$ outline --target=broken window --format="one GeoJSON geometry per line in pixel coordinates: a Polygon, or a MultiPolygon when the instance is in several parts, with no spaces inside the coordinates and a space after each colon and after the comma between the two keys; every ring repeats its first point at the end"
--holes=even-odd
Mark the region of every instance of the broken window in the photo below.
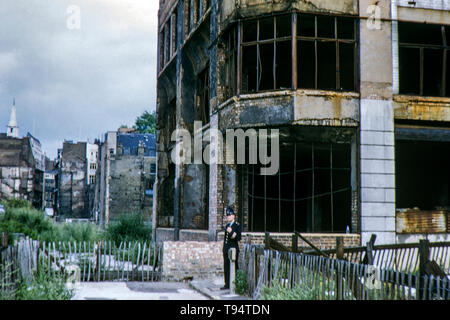
{"type": "Polygon", "coordinates": [[[433,96],[450,97],[449,77],[450,69],[449,57],[450,45],[448,42],[450,31],[450,26],[444,26],[432,24],[424,24],[405,22],[398,22],[399,48],[399,93],[406,94],[426,96],[433,96]]]}
{"type": "Polygon", "coordinates": [[[176,9],[175,11],[164,25],[159,35],[159,71],[162,71],[167,64],[172,58],[176,52],[177,48],[176,49],[177,37],[177,30],[176,23],[177,25],[176,9]]]}
{"type": "Polygon", "coordinates": [[[237,40],[237,32],[236,28],[231,28],[224,38],[225,46],[225,53],[224,76],[224,80],[225,98],[229,98],[236,95],[236,87],[237,83],[236,74],[236,64],[237,52],[236,48],[237,40]]]}
{"type": "Polygon", "coordinates": [[[239,89],[244,93],[297,88],[348,91],[358,91],[357,60],[358,47],[357,35],[358,20],[354,18],[324,15],[300,14],[267,17],[255,20],[244,20],[238,25],[241,36],[240,52],[238,57],[240,77],[239,89]]]}
{"type": "Polygon", "coordinates": [[[284,15],[282,16],[272,17],[255,20],[244,21],[242,24],[243,28],[242,47],[242,92],[254,92],[279,89],[288,89],[292,88],[292,56],[291,15],[284,15]]]}
{"type": "Polygon", "coordinates": [[[450,210],[450,169],[448,164],[450,156],[450,128],[425,127],[402,125],[397,124],[395,129],[396,139],[395,147],[396,169],[396,208],[409,209],[417,208],[421,210],[450,210]]]}
{"type": "Polygon", "coordinates": [[[357,71],[356,64],[357,47],[356,34],[357,20],[353,18],[321,15],[299,14],[297,20],[297,78],[299,88],[331,90],[348,91],[357,91],[357,71]]]}
{"type": "Polygon", "coordinates": [[[322,142],[309,142],[284,139],[280,143],[280,171],[275,175],[260,175],[260,165],[248,165],[242,168],[243,174],[247,175],[248,186],[247,190],[248,224],[248,230],[255,232],[291,232],[295,231],[304,232],[346,232],[347,226],[351,226],[351,143],[322,142]]]}
{"type": "Polygon", "coordinates": [[[198,93],[198,110],[199,115],[198,120],[201,120],[203,125],[209,123],[210,119],[209,95],[209,65],[207,65],[203,71],[198,75],[198,83],[197,87],[198,93]]]}

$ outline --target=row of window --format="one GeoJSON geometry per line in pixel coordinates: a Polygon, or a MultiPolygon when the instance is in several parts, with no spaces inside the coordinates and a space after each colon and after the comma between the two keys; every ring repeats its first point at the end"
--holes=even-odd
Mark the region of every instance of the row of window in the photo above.
{"type": "MultiPolygon", "coordinates": [[[[225,93],[228,98],[239,93],[248,93],[299,88],[344,91],[359,91],[358,74],[358,18],[353,18],[324,15],[302,14],[293,14],[243,21],[229,31],[223,38],[226,49],[224,75],[225,93]]],[[[400,94],[450,97],[450,26],[399,22],[399,68],[400,94]]]]}
{"type": "MultiPolygon", "coordinates": [[[[159,38],[159,71],[162,71],[169,61],[172,59],[176,52],[177,34],[177,8],[176,8],[161,30],[159,38]]],[[[184,2],[184,16],[183,31],[184,37],[187,37],[196,27],[210,6],[210,0],[189,0],[184,2]]]]}

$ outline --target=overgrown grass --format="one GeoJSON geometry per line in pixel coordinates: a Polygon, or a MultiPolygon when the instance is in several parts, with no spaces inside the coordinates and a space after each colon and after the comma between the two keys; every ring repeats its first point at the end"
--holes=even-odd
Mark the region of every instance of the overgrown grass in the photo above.
{"type": "Polygon", "coordinates": [[[10,238],[9,241],[12,242],[12,233],[21,233],[33,239],[39,239],[45,241],[93,241],[97,240],[101,237],[101,233],[98,227],[89,223],[57,223],[45,216],[43,212],[32,208],[30,204],[23,200],[15,199],[11,199],[7,201],[2,201],[6,209],[6,213],[0,216],[0,232],[8,232],[10,238]]]}
{"type": "MultiPolygon", "coordinates": [[[[70,300],[74,295],[74,290],[68,289],[64,280],[61,275],[55,274],[49,274],[47,267],[44,263],[39,263],[39,271],[34,271],[29,283],[19,277],[19,278],[16,282],[8,285],[15,287],[15,289],[4,292],[0,292],[0,300],[70,300]]],[[[18,270],[13,271],[18,273],[18,270]]]]}
{"type": "Polygon", "coordinates": [[[263,286],[261,293],[261,299],[264,300],[313,300],[317,299],[319,289],[314,287],[310,287],[304,283],[300,283],[294,286],[292,289],[287,287],[282,286],[280,282],[275,282],[272,287],[263,286]]]}
{"type": "Polygon", "coordinates": [[[121,242],[136,241],[147,242],[151,241],[151,237],[152,229],[151,225],[147,225],[144,220],[141,214],[133,213],[119,215],[121,216],[115,221],[112,221],[109,225],[105,231],[104,236],[106,240],[114,241],[118,246],[121,242]]]}

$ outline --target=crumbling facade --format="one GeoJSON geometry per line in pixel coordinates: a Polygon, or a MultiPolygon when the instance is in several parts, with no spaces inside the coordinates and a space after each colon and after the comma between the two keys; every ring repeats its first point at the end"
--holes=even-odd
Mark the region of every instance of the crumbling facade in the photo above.
{"type": "Polygon", "coordinates": [[[6,133],[0,133],[0,199],[15,198],[19,198],[27,200],[37,209],[41,209],[43,201],[43,175],[45,168],[45,157],[41,150],[40,142],[29,133],[23,139],[19,135],[19,128],[17,120],[15,100],[12,107],[9,121],[6,133]]]}
{"type": "Polygon", "coordinates": [[[19,198],[27,200],[31,202],[40,195],[35,194],[35,166],[35,161],[32,154],[30,142],[28,136],[22,139],[18,138],[7,137],[6,134],[0,134],[0,198],[4,199],[11,198],[19,198]]]}
{"type": "Polygon", "coordinates": [[[59,203],[58,214],[60,219],[89,219],[90,217],[88,197],[87,176],[86,142],[73,143],[72,141],[64,141],[63,147],[59,163],[58,186],[58,205],[59,203]]]}
{"type": "MultiPolygon", "coordinates": [[[[245,232],[256,234],[266,231],[287,234],[296,231],[318,238],[339,234],[365,244],[373,233],[377,235],[377,243],[413,242],[427,234],[431,240],[449,240],[450,174],[448,163],[450,144],[450,5],[442,1],[368,0],[314,0],[310,1],[294,0],[160,0],[159,21],[157,124],[157,173],[154,222],[156,239],[189,239],[216,240],[224,225],[224,207],[234,206],[245,232]],[[279,131],[279,171],[274,175],[261,175],[260,170],[264,163],[175,163],[172,156],[179,140],[173,139],[175,129],[187,131],[193,137],[215,130],[225,135],[227,130],[254,130],[259,136],[262,129],[279,131]]],[[[249,135],[244,148],[251,149],[252,141],[249,135]]]]}
{"type": "Polygon", "coordinates": [[[98,188],[98,198],[95,206],[99,214],[98,220],[100,224],[105,225],[116,219],[122,214],[127,214],[140,213],[145,221],[151,222],[153,209],[153,185],[155,180],[156,168],[156,162],[155,139],[153,134],[142,134],[131,132],[127,133],[117,132],[109,132],[105,134],[105,140],[100,147],[98,180],[96,184],[98,188]]]}

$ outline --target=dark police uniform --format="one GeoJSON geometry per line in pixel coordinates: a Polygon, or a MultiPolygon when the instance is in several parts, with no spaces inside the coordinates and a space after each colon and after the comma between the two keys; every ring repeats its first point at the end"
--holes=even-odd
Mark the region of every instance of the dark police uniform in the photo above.
{"type": "MultiPolygon", "coordinates": [[[[236,254],[235,269],[237,272],[238,268],[239,246],[239,242],[241,239],[241,225],[235,220],[231,225],[231,229],[232,229],[231,233],[227,233],[227,229],[230,225],[230,223],[226,223],[223,248],[224,268],[224,272],[225,284],[224,288],[229,288],[230,286],[229,280],[230,274],[230,263],[228,255],[228,250],[231,248],[236,248],[236,254]],[[236,237],[232,240],[232,235],[236,232],[236,237]]],[[[234,214],[232,210],[227,210],[227,215],[234,214]]]]}

